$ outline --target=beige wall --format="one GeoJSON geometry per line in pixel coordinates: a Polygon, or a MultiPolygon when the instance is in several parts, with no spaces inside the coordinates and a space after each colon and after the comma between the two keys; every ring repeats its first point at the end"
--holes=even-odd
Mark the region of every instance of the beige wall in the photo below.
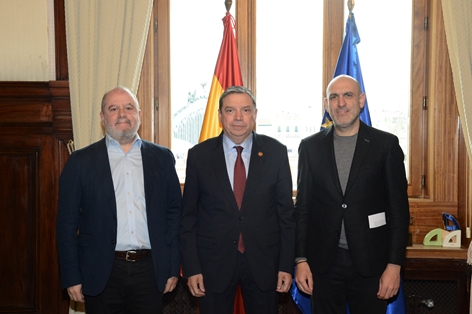
{"type": "Polygon", "coordinates": [[[47,81],[55,79],[55,75],[54,62],[49,61],[54,59],[54,44],[53,14],[51,14],[53,6],[53,0],[0,0],[0,81],[47,81]],[[50,20],[47,16],[51,16],[50,20]]]}

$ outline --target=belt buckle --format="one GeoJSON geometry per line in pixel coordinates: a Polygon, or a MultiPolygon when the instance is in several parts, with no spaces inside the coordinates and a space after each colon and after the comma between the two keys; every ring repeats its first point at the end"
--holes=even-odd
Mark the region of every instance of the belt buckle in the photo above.
{"type": "Polygon", "coordinates": [[[129,255],[130,253],[134,254],[138,253],[137,252],[133,250],[131,251],[127,251],[126,253],[125,260],[129,262],[135,262],[136,260],[129,259],[130,255],[129,255]]]}

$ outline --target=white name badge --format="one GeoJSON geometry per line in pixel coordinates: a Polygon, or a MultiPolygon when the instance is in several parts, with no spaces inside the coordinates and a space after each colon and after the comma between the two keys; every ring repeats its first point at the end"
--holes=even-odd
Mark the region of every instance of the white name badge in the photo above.
{"type": "Polygon", "coordinates": [[[382,226],[386,224],[386,221],[385,212],[381,212],[383,213],[380,213],[368,216],[369,222],[369,226],[371,229],[376,228],[382,226]]]}

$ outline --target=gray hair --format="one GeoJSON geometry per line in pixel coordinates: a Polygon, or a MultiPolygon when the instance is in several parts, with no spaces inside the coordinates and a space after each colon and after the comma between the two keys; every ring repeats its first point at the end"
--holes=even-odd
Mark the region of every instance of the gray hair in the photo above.
{"type": "Polygon", "coordinates": [[[220,97],[219,100],[219,109],[220,111],[223,105],[223,99],[228,95],[237,93],[238,94],[246,94],[251,97],[254,108],[256,108],[256,101],[255,97],[251,91],[247,88],[243,86],[231,86],[226,89],[220,97]]]}

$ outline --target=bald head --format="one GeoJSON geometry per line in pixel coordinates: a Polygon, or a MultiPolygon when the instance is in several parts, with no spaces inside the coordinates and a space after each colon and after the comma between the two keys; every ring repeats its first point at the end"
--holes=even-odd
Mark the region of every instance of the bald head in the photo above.
{"type": "Polygon", "coordinates": [[[351,81],[355,84],[357,88],[357,92],[360,94],[362,93],[360,85],[356,79],[351,76],[342,74],[342,75],[337,76],[331,80],[327,87],[326,92],[326,97],[329,98],[330,91],[330,87],[335,83],[340,80],[344,80],[351,81]]]}
{"type": "Polygon", "coordinates": [[[340,75],[333,79],[329,84],[326,91],[325,108],[333,120],[335,131],[339,136],[350,136],[356,134],[359,128],[360,122],[360,110],[364,107],[365,99],[365,94],[362,93],[359,83],[353,77],[346,75],[340,75]]]}
{"type": "Polygon", "coordinates": [[[105,106],[110,95],[114,94],[118,93],[116,94],[124,93],[129,95],[133,101],[136,108],[139,110],[139,103],[137,98],[131,91],[131,90],[126,87],[120,86],[118,86],[114,88],[105,93],[102,98],[101,107],[101,111],[103,112],[105,106]]]}

